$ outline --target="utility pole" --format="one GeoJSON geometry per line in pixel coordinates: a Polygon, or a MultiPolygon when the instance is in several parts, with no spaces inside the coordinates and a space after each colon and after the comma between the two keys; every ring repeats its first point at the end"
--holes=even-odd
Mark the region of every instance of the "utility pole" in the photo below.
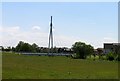
{"type": "Polygon", "coordinates": [[[51,16],[50,29],[49,38],[48,51],[48,55],[50,55],[50,52],[53,56],[53,38],[52,25],[52,16],[51,16]]]}

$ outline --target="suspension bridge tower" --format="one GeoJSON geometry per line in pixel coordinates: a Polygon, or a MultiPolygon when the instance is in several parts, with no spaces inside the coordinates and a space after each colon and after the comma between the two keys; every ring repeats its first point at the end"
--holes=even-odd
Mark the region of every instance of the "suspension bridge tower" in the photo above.
{"type": "Polygon", "coordinates": [[[49,38],[48,51],[48,55],[53,55],[53,37],[52,26],[53,26],[52,21],[52,15],[51,18],[50,27],[49,38]]]}

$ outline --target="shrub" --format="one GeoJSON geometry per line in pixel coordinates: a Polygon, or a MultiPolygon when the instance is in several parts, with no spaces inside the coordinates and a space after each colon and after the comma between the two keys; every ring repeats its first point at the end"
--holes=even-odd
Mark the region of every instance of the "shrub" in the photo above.
{"type": "Polygon", "coordinates": [[[116,61],[120,61],[120,56],[118,54],[115,58],[116,61]]]}
{"type": "Polygon", "coordinates": [[[79,54],[77,54],[75,53],[70,56],[75,59],[76,59],[80,58],[79,54]]]}
{"type": "Polygon", "coordinates": [[[107,60],[107,58],[104,54],[103,56],[101,56],[102,61],[103,60],[107,60]]]}
{"type": "Polygon", "coordinates": [[[99,60],[99,56],[97,54],[95,57],[95,60],[99,60]]]}
{"type": "Polygon", "coordinates": [[[99,56],[97,55],[93,56],[95,55],[90,55],[86,57],[88,58],[86,59],[93,60],[99,60],[99,56]]]}
{"type": "Polygon", "coordinates": [[[94,58],[94,56],[92,55],[88,55],[86,58],[86,59],[91,60],[95,59],[94,58]]]}
{"type": "Polygon", "coordinates": [[[107,60],[112,61],[114,60],[114,53],[111,52],[106,55],[107,59],[107,60]]]}

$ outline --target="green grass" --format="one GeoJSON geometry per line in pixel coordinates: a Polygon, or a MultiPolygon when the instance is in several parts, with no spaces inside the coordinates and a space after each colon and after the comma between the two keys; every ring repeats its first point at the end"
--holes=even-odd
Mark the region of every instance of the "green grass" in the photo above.
{"type": "Polygon", "coordinates": [[[102,61],[96,60],[98,61],[89,60],[73,59],[63,56],[56,56],[52,57],[44,56],[32,56],[20,55],[12,53],[3,53],[2,60],[3,64],[2,67],[2,78],[5,79],[117,79],[118,77],[118,63],[116,62],[106,61],[102,61]]]}

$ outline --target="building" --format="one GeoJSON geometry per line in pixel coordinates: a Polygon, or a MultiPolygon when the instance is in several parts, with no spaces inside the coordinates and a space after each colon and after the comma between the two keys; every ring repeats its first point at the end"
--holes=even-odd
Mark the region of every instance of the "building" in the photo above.
{"type": "Polygon", "coordinates": [[[94,49],[94,53],[97,55],[102,55],[104,53],[104,49],[102,48],[96,48],[98,49],[94,49]]]}
{"type": "Polygon", "coordinates": [[[104,43],[104,53],[107,54],[111,52],[118,53],[116,54],[120,53],[120,43],[104,43]]]}

